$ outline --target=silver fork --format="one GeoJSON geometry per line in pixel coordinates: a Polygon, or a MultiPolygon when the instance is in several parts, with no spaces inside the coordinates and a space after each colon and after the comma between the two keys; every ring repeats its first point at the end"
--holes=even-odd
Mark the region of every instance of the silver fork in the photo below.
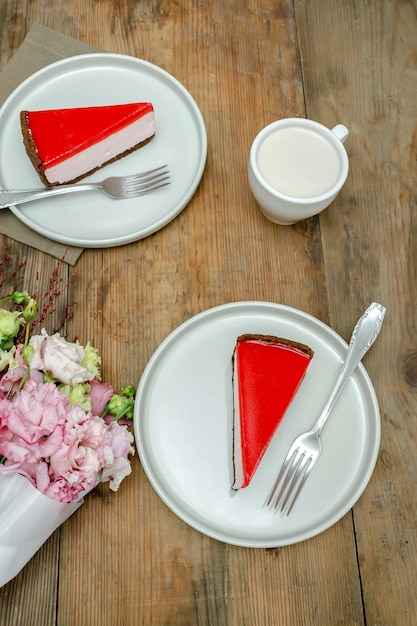
{"type": "Polygon", "coordinates": [[[340,374],[319,418],[311,429],[297,437],[290,448],[273,487],[264,505],[275,511],[289,515],[307,479],[320,456],[322,447],[321,432],[343,388],[363,357],[373,344],[379,333],[382,325],[386,310],[383,305],[373,302],[358,321],[353,331],[340,374]]]}
{"type": "Polygon", "coordinates": [[[117,199],[127,199],[132,198],[152,192],[169,184],[170,180],[169,173],[167,164],[143,172],[138,174],[121,177],[109,177],[99,182],[81,183],[65,185],[59,185],[48,188],[21,190],[0,190],[0,209],[12,206],[46,197],[83,191],[88,191],[92,190],[105,192],[108,196],[117,199]]]}

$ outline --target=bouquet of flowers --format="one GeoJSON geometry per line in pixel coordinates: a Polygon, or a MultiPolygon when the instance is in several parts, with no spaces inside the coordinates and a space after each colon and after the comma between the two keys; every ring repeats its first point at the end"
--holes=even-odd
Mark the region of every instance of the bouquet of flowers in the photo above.
{"type": "Polygon", "coordinates": [[[43,327],[39,334],[32,334],[37,312],[37,301],[26,292],[15,291],[10,295],[0,299],[0,586],[15,576],[51,533],[82,504],[84,495],[101,482],[109,482],[110,489],[117,491],[121,482],[131,471],[129,456],[134,453],[133,436],[129,429],[133,417],[134,401],[134,389],[130,386],[124,388],[120,394],[115,393],[111,386],[102,381],[100,371],[101,359],[95,348],[88,343],[84,346],[77,342],[68,342],[59,332],[49,335],[43,327]],[[15,531],[20,527],[20,540],[15,531]],[[36,518],[40,525],[36,529],[36,518]]]}

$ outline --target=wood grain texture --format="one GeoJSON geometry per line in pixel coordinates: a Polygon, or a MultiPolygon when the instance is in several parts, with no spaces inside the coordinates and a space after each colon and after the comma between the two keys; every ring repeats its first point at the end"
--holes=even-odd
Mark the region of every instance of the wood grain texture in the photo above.
{"type": "Polygon", "coordinates": [[[352,322],[367,301],[378,300],[389,310],[380,339],[365,360],[380,402],[382,421],[381,453],[371,483],[354,509],[354,517],[366,617],[369,624],[387,625],[412,623],[417,609],[417,597],[411,571],[415,570],[417,549],[415,492],[417,472],[416,449],[417,432],[416,415],[416,283],[417,251],[416,244],[417,100],[417,8],[414,2],[296,2],[296,12],[308,116],[331,126],[339,122],[347,124],[351,132],[345,143],[350,157],[350,176],[337,204],[320,217],[330,309],[331,324],[347,339],[352,322]]]}
{"type": "MultiPolygon", "coordinates": [[[[0,0],[0,59],[3,66],[21,44],[32,23],[40,23],[106,51],[133,55],[155,63],[178,78],[197,101],[206,122],[209,149],[205,173],[197,193],[183,212],[164,229],[137,243],[108,250],[85,250],[76,267],[76,279],[60,297],[55,322],[68,300],[78,302],[67,328],[70,338],[89,339],[101,352],[103,377],[117,388],[129,382],[137,383],[152,353],[172,330],[195,314],[222,303],[244,300],[274,301],[297,307],[332,325],[347,340],[359,313],[374,299],[389,307],[381,337],[365,360],[380,402],[383,428],[381,453],[369,487],[350,513],[323,534],[294,546],[265,550],[245,549],[221,543],[199,534],[176,517],[155,494],[135,456],[132,474],[113,495],[104,486],[96,489],[14,580],[0,590],[0,624],[8,626],[137,626],[311,626],[410,625],[417,611],[413,582],[417,558],[415,531],[417,357],[415,289],[417,271],[416,248],[416,8],[413,0],[369,2],[358,0],[219,0],[215,2],[104,0],[0,0]],[[246,166],[251,141],[266,123],[285,116],[307,116],[331,127],[341,121],[352,131],[346,143],[351,165],[349,179],[335,203],[322,215],[288,228],[275,226],[262,216],[247,187],[246,166]]],[[[9,239],[9,252],[18,262],[28,259],[22,274],[29,290],[38,271],[43,292],[56,261],[9,239]]],[[[61,270],[66,280],[71,275],[65,264],[61,270]]]]}

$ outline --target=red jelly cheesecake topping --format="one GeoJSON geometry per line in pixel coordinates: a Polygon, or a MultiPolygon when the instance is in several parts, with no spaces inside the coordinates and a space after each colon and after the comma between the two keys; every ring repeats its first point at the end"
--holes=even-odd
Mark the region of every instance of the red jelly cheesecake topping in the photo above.
{"type": "Polygon", "coordinates": [[[234,357],[235,417],[240,423],[234,427],[239,429],[239,434],[235,433],[234,461],[235,465],[235,482],[233,488],[246,487],[251,480],[275,432],[283,418],[298,389],[313,355],[312,351],[308,346],[276,337],[261,335],[243,335],[237,339],[234,357]],[[240,470],[236,471],[238,465],[240,470]]]}
{"type": "Polygon", "coordinates": [[[143,103],[133,103],[95,107],[90,107],[33,111],[25,111],[27,124],[37,149],[38,155],[46,169],[56,165],[77,154],[94,143],[105,138],[126,127],[138,118],[154,111],[151,103],[145,102],[143,103]]]}

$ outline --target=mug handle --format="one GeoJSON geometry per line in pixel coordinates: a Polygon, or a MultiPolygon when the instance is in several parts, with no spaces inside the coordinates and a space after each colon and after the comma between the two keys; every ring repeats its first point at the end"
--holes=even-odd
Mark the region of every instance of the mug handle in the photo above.
{"type": "Polygon", "coordinates": [[[349,131],[347,127],[342,124],[338,124],[333,128],[331,130],[341,142],[345,142],[343,141],[348,137],[349,133],[349,131]]]}

